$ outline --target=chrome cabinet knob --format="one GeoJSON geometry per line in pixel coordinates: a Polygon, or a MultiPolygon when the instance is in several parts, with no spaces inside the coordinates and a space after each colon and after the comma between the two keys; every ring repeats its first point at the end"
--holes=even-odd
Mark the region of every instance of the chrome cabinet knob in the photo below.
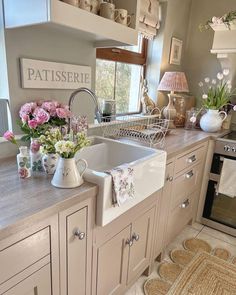
{"type": "Polygon", "coordinates": [[[190,202],[188,198],[187,200],[180,205],[180,208],[184,209],[188,207],[190,204],[190,202]]]}
{"type": "Polygon", "coordinates": [[[191,169],[191,171],[185,174],[185,176],[187,179],[191,179],[194,175],[193,171],[191,169]]]}
{"type": "Polygon", "coordinates": [[[138,234],[134,233],[133,232],[132,239],[132,240],[139,241],[140,237],[138,234]]]}
{"type": "Polygon", "coordinates": [[[188,164],[189,163],[192,163],[196,161],[197,160],[195,155],[192,156],[187,159],[188,164]]]}
{"type": "Polygon", "coordinates": [[[86,236],[84,232],[81,232],[79,229],[75,231],[74,235],[80,239],[78,240],[83,240],[85,237],[86,236]]]}
{"type": "Polygon", "coordinates": [[[127,239],[126,241],[126,245],[129,245],[130,248],[133,244],[133,240],[131,239],[127,239]]]}
{"type": "Polygon", "coordinates": [[[166,179],[167,181],[172,182],[173,181],[173,177],[172,176],[168,176],[166,179]]]}

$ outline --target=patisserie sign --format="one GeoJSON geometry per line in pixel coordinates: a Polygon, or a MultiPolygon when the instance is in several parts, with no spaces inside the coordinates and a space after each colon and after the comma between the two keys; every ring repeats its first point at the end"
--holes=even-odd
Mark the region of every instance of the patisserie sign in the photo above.
{"type": "Polygon", "coordinates": [[[75,89],[83,87],[91,88],[91,67],[87,66],[76,65],[60,63],[52,62],[30,59],[24,58],[20,59],[21,71],[21,78],[22,88],[53,89],[75,89]]]}

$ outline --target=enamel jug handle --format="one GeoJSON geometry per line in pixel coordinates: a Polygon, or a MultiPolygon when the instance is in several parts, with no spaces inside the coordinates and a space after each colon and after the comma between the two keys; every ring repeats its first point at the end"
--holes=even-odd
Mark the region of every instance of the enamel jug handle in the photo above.
{"type": "Polygon", "coordinates": [[[224,116],[223,120],[222,118],[222,123],[227,117],[227,113],[225,111],[221,111],[220,110],[219,115],[223,114],[224,116]]]}
{"type": "Polygon", "coordinates": [[[79,172],[81,176],[82,177],[84,173],[88,166],[87,161],[83,159],[78,159],[76,162],[77,167],[78,167],[79,172]],[[83,165],[78,165],[81,163],[83,165]]]}

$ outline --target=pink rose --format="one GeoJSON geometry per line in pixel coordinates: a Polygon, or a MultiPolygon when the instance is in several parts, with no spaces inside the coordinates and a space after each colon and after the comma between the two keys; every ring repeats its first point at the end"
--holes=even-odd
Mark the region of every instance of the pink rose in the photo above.
{"type": "Polygon", "coordinates": [[[11,142],[12,141],[16,138],[15,137],[13,133],[14,132],[9,131],[6,131],[3,136],[6,140],[11,142]]]}
{"type": "Polygon", "coordinates": [[[22,117],[21,118],[23,123],[24,123],[28,122],[29,118],[30,120],[29,115],[25,114],[22,114],[22,117]]]}
{"type": "Polygon", "coordinates": [[[49,113],[44,110],[43,108],[37,107],[34,112],[33,115],[34,116],[36,121],[37,121],[38,125],[41,125],[49,121],[50,117],[49,113]]]}
{"type": "Polygon", "coordinates": [[[28,121],[28,126],[32,129],[36,129],[39,124],[38,123],[36,119],[33,119],[28,121]]]}
{"type": "Polygon", "coordinates": [[[50,116],[55,117],[56,115],[56,106],[54,102],[50,101],[47,101],[42,104],[42,108],[48,112],[49,112],[50,116]]]}
{"type": "Polygon", "coordinates": [[[31,103],[27,103],[23,105],[20,109],[19,114],[21,118],[26,115],[29,115],[33,113],[33,111],[37,108],[37,104],[34,102],[29,102],[31,103]]]}
{"type": "Polygon", "coordinates": [[[71,113],[68,109],[64,108],[57,108],[56,111],[58,117],[62,119],[66,119],[70,117],[71,115],[71,113]]]}

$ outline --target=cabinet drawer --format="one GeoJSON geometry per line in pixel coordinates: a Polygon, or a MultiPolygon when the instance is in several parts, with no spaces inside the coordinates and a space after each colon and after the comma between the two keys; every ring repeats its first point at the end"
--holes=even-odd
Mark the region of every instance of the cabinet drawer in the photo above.
{"type": "Polygon", "coordinates": [[[0,273],[0,284],[1,284],[10,278],[14,276],[31,265],[50,253],[50,238],[49,229],[48,227],[10,246],[0,250],[0,265],[5,267],[0,273]]]}
{"type": "Polygon", "coordinates": [[[202,146],[197,149],[191,152],[177,158],[176,160],[175,173],[177,173],[181,171],[190,167],[196,163],[203,160],[205,151],[204,146],[202,146]]]}
{"type": "Polygon", "coordinates": [[[6,295],[36,295],[51,295],[51,277],[50,264],[48,264],[18,284],[3,294],[6,295]]]}
{"type": "Polygon", "coordinates": [[[181,174],[174,179],[172,192],[171,205],[171,209],[174,209],[185,196],[187,196],[195,191],[198,187],[199,182],[200,178],[201,167],[201,163],[198,164],[186,170],[181,174]]]}
{"type": "Polygon", "coordinates": [[[193,214],[192,211],[193,206],[196,195],[196,192],[183,199],[179,202],[177,207],[172,210],[171,210],[168,223],[167,234],[167,238],[169,244],[173,239],[176,236],[180,233],[185,226],[191,219],[193,214]]]}

